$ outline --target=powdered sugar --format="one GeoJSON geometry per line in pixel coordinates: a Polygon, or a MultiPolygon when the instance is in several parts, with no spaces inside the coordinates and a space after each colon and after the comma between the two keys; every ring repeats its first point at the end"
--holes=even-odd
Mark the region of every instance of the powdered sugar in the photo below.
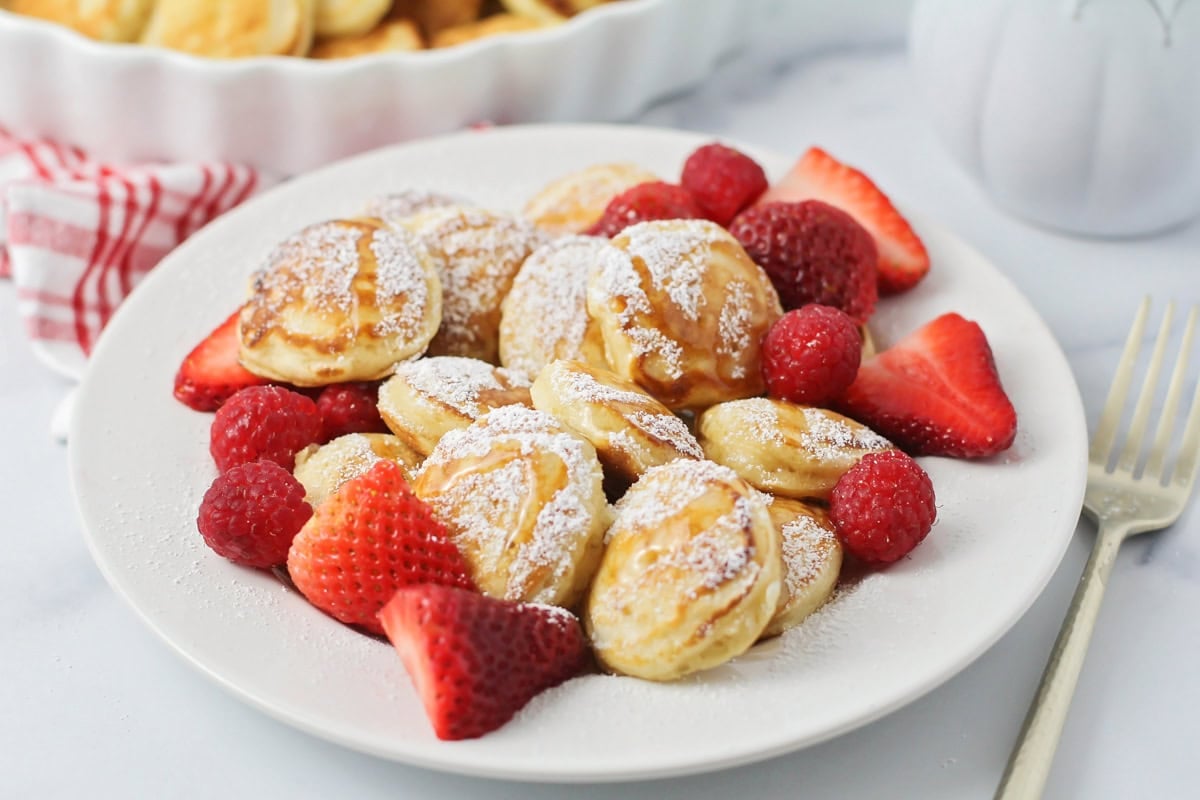
{"type": "Polygon", "coordinates": [[[749,530],[752,523],[752,515],[749,498],[741,497],[735,500],[732,512],[720,518],[709,527],[691,537],[684,546],[671,552],[668,556],[656,563],[683,570],[695,577],[695,583],[689,586],[688,594],[694,598],[702,589],[711,591],[739,577],[752,577],[758,574],[759,567],[753,560],[756,549],[752,546],[730,547],[731,534],[739,538],[741,532],[749,530]]]}
{"type": "Polygon", "coordinates": [[[254,275],[255,294],[270,312],[277,313],[293,302],[297,288],[304,306],[321,312],[351,315],[356,311],[356,301],[353,285],[363,266],[360,246],[365,238],[375,262],[376,303],[381,317],[373,328],[378,336],[415,336],[423,326],[430,301],[426,273],[422,262],[423,248],[411,234],[395,232],[353,221],[329,221],[308,226],[276,247],[254,275]]]}
{"type": "Polygon", "coordinates": [[[429,303],[427,277],[421,258],[429,257],[422,243],[408,231],[381,229],[373,233],[369,247],[376,260],[376,296],[379,309],[391,309],[398,299],[404,299],[395,313],[383,314],[375,327],[377,334],[381,336],[396,334],[407,336],[415,333],[424,325],[425,311],[429,303]]]}
{"type": "Polygon", "coordinates": [[[780,527],[783,560],[785,565],[785,584],[789,595],[800,595],[819,573],[836,539],[834,532],[812,517],[800,514],[780,527]]]}
{"type": "MultiPolygon", "coordinates": [[[[631,425],[648,436],[668,445],[683,455],[699,459],[704,458],[702,449],[683,421],[647,394],[623,389],[603,383],[589,373],[573,369],[564,369],[553,372],[552,386],[557,397],[565,404],[579,403],[622,406],[624,417],[631,425]]],[[[628,452],[637,452],[637,443],[627,432],[619,431],[609,435],[609,443],[628,452]]]]}
{"type": "Polygon", "coordinates": [[[657,529],[668,519],[684,513],[687,507],[709,491],[713,482],[741,484],[741,480],[732,469],[706,460],[679,460],[647,470],[641,478],[615,505],[616,519],[609,533],[610,537],[619,529],[657,529]]]}
{"type": "Polygon", "coordinates": [[[807,430],[801,435],[801,444],[806,450],[822,459],[837,459],[848,450],[869,451],[889,449],[892,445],[888,440],[866,427],[842,418],[834,416],[829,412],[817,408],[803,407],[802,411],[807,430]]]}
{"type": "Polygon", "coordinates": [[[443,317],[439,336],[449,348],[442,352],[465,352],[460,348],[478,344],[481,337],[476,315],[498,312],[501,301],[508,292],[520,266],[542,241],[541,234],[527,222],[508,215],[477,209],[453,206],[433,209],[410,219],[407,224],[420,236],[430,250],[442,259],[443,317]]]}
{"type": "Polygon", "coordinates": [[[613,248],[607,240],[594,237],[567,236],[541,246],[524,262],[514,281],[505,306],[502,330],[506,366],[533,375],[555,358],[572,358],[581,354],[589,322],[586,305],[587,280],[590,270],[603,259],[602,253],[613,248]]]}
{"type": "Polygon", "coordinates": [[[423,211],[444,206],[461,205],[462,201],[451,196],[434,191],[417,189],[409,189],[375,197],[368,201],[363,212],[366,216],[379,218],[391,227],[397,227],[407,218],[423,211]]]}
{"type": "Polygon", "coordinates": [[[624,247],[630,258],[643,264],[647,272],[651,289],[666,294],[673,306],[689,320],[696,321],[706,304],[704,288],[712,244],[729,239],[729,233],[714,223],[701,220],[678,220],[664,223],[640,223],[625,229],[620,236],[626,240],[624,247]]]}
{"type": "Polygon", "coordinates": [[[785,441],[780,428],[780,420],[778,410],[774,402],[765,398],[750,398],[736,402],[741,412],[741,418],[746,426],[745,431],[757,442],[778,445],[783,445],[785,441]]]}
{"type": "Polygon", "coordinates": [[[750,332],[754,317],[750,287],[743,281],[733,281],[726,288],[726,295],[719,314],[717,353],[728,358],[733,365],[731,376],[736,379],[744,379],[746,372],[744,357],[754,343],[750,332]]]}
{"type": "Polygon", "coordinates": [[[590,444],[564,431],[551,416],[522,406],[507,406],[495,410],[470,427],[445,434],[423,466],[421,472],[456,461],[485,458],[502,446],[517,447],[509,460],[488,471],[461,471],[452,487],[430,499],[436,513],[461,536],[466,537],[482,552],[498,555],[523,532],[510,530],[506,523],[519,517],[519,510],[545,486],[534,485],[547,479],[536,473],[533,458],[549,453],[557,457],[566,468],[566,477],[539,509],[531,531],[509,560],[507,585],[514,598],[529,586],[534,574],[550,569],[552,578],[538,583],[552,585],[573,566],[577,550],[587,539],[594,523],[594,499],[599,493],[599,467],[590,444]]]}
{"type": "MultiPolygon", "coordinates": [[[[529,382],[523,375],[471,358],[444,356],[421,359],[399,365],[395,372],[417,395],[445,405],[471,418],[479,418],[492,407],[481,401],[481,393],[500,393],[529,386],[529,382]]],[[[403,417],[403,412],[399,409],[389,410],[395,417],[403,417]]],[[[381,403],[387,399],[381,394],[381,403]]]]}

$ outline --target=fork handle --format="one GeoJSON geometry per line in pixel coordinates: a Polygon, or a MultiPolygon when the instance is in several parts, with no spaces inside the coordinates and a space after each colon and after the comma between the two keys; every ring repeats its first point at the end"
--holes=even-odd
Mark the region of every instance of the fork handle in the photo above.
{"type": "Polygon", "coordinates": [[[1107,523],[1102,521],[1091,553],[1042,676],[1038,690],[1033,700],[995,796],[995,800],[1034,800],[1041,797],[1100,609],[1104,591],[1121,543],[1129,531],[1128,525],[1107,523]]]}

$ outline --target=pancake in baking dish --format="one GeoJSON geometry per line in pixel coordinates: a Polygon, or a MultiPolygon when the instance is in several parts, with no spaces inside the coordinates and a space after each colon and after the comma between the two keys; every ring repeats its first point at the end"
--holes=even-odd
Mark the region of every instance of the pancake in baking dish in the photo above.
{"type": "Polygon", "coordinates": [[[251,296],[240,314],[240,360],[247,369],[264,377],[306,387],[389,376],[398,362],[422,355],[441,323],[441,290],[434,259],[415,236],[400,230],[392,230],[376,219],[333,220],[309,226],[278,245],[252,277],[251,296]]]}
{"type": "Polygon", "coordinates": [[[587,314],[587,284],[590,270],[603,261],[603,253],[611,247],[607,239],[581,236],[565,236],[540,247],[524,262],[502,304],[499,332],[499,358],[504,366],[521,372],[533,379],[547,364],[559,359],[576,359],[596,366],[607,367],[602,334],[599,327],[587,314]]]}
{"type": "Polygon", "coordinates": [[[479,39],[492,37],[496,35],[525,32],[546,27],[547,23],[537,19],[510,14],[501,13],[486,17],[473,22],[442,29],[430,38],[430,47],[441,48],[460,45],[479,39]]]}
{"type": "Polygon", "coordinates": [[[679,460],[649,470],[615,506],[615,519],[607,535],[608,543],[587,598],[585,620],[597,659],[609,670],[652,680],[670,680],[718,665],[744,652],[756,641],[777,610],[781,588],[781,543],[763,497],[728,468],[707,461],[679,460]]]}
{"type": "Polygon", "coordinates": [[[761,364],[761,339],[782,313],[778,297],[766,273],[750,259],[740,244],[722,227],[706,220],[670,220],[639,223],[627,228],[612,240],[613,247],[590,276],[587,294],[588,313],[601,327],[608,363],[618,375],[639,385],[672,410],[700,409],[722,401],[754,396],[764,392],[761,364]]]}
{"type": "Polygon", "coordinates": [[[316,37],[327,37],[360,36],[369,32],[385,17],[391,6],[391,0],[315,0],[314,23],[316,37]]]}
{"type": "Polygon", "coordinates": [[[403,224],[417,235],[438,260],[443,293],[442,325],[429,348],[430,355],[451,355],[475,358],[498,364],[501,304],[511,287],[516,274],[530,254],[543,242],[543,236],[527,222],[508,214],[463,206],[448,206],[429,209],[405,220],[403,224]]]}
{"type": "Polygon", "coordinates": [[[602,470],[591,444],[564,429],[550,416],[516,404],[496,409],[467,428],[446,433],[425,462],[412,485],[415,493],[433,508],[471,568],[473,580],[484,594],[505,599],[572,607],[582,598],[599,560],[609,511],[602,487],[602,470]]]}
{"type": "Polygon", "coordinates": [[[421,359],[399,365],[394,375],[380,387],[378,408],[386,424],[406,444],[423,455],[428,455],[446,432],[466,427],[495,408],[516,404],[530,406],[529,381],[522,375],[475,359],[447,356],[421,359]]]}
{"type": "Polygon", "coordinates": [[[315,43],[308,56],[318,59],[330,59],[349,58],[379,53],[422,50],[423,42],[416,26],[412,21],[401,19],[385,22],[365,33],[320,38],[315,43]]]}
{"type": "Polygon", "coordinates": [[[707,457],[731,468],[758,489],[787,497],[828,499],[837,480],[866,454],[893,448],[889,441],[860,423],[829,410],[792,404],[786,401],[763,398],[752,398],[718,404],[704,411],[697,420],[698,439],[707,457]]]}
{"type": "Polygon", "coordinates": [[[113,42],[132,42],[138,39],[146,25],[155,4],[154,0],[8,0],[7,4],[0,2],[0,6],[14,13],[54,22],[71,28],[84,35],[97,40],[113,42]]]}
{"type": "Polygon", "coordinates": [[[141,38],[142,43],[210,57],[229,58],[269,55],[307,55],[313,40],[315,0],[157,0],[150,21],[141,38]]]}
{"type": "Polygon", "coordinates": [[[395,0],[388,17],[392,19],[401,18],[414,20],[427,40],[431,40],[438,32],[451,27],[469,24],[478,19],[483,9],[484,0],[395,0]]]}

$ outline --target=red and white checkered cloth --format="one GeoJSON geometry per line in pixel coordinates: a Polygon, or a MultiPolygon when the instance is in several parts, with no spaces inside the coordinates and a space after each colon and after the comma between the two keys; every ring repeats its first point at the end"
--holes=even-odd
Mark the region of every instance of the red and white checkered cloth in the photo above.
{"type": "Polygon", "coordinates": [[[0,278],[11,277],[16,286],[19,314],[39,357],[58,372],[78,378],[102,328],[140,279],[180,242],[215,217],[240,203],[271,180],[247,167],[223,163],[116,165],[97,162],[76,148],[45,141],[23,141],[0,129],[0,278]]]}

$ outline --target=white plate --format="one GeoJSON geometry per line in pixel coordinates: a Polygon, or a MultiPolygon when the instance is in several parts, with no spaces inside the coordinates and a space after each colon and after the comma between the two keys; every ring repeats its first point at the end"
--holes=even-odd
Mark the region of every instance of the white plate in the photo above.
{"type": "MultiPolygon", "coordinates": [[[[193,524],[199,500],[215,473],[206,450],[209,416],[184,409],[171,395],[173,373],[185,352],[240,302],[247,272],[273,244],[305,223],[355,212],[371,194],[406,187],[432,187],[514,210],[547,179],[597,161],[633,159],[671,178],[702,137],[666,131],[605,127],[529,127],[460,134],[368,154],[292,181],[214,222],[169,256],[120,309],[99,343],[82,386],[70,439],[74,488],[92,552],[107,578],[161,637],[195,666],[238,696],[289,723],[349,747],[391,759],[449,771],[528,780],[599,781],[700,772],[759,759],[812,744],[869,722],[921,696],[967,666],[1018,619],[1046,584],[1072,535],[1083,492],[1086,434],[1081,404],[1069,367],[1048,329],[1015,287],[977,253],[932,222],[914,217],[935,266],[917,290],[882,303],[873,326],[884,343],[945,311],[955,310],[982,323],[1021,421],[1011,452],[989,462],[924,459],[937,489],[940,521],[912,557],[868,577],[798,629],[725,666],[683,682],[660,685],[609,676],[582,677],[539,697],[509,725],[479,740],[446,744],[436,740],[392,648],[338,625],[271,577],[231,565],[205,550],[193,524]]],[[[777,176],[791,160],[755,151],[769,171],[777,176]]]]}

